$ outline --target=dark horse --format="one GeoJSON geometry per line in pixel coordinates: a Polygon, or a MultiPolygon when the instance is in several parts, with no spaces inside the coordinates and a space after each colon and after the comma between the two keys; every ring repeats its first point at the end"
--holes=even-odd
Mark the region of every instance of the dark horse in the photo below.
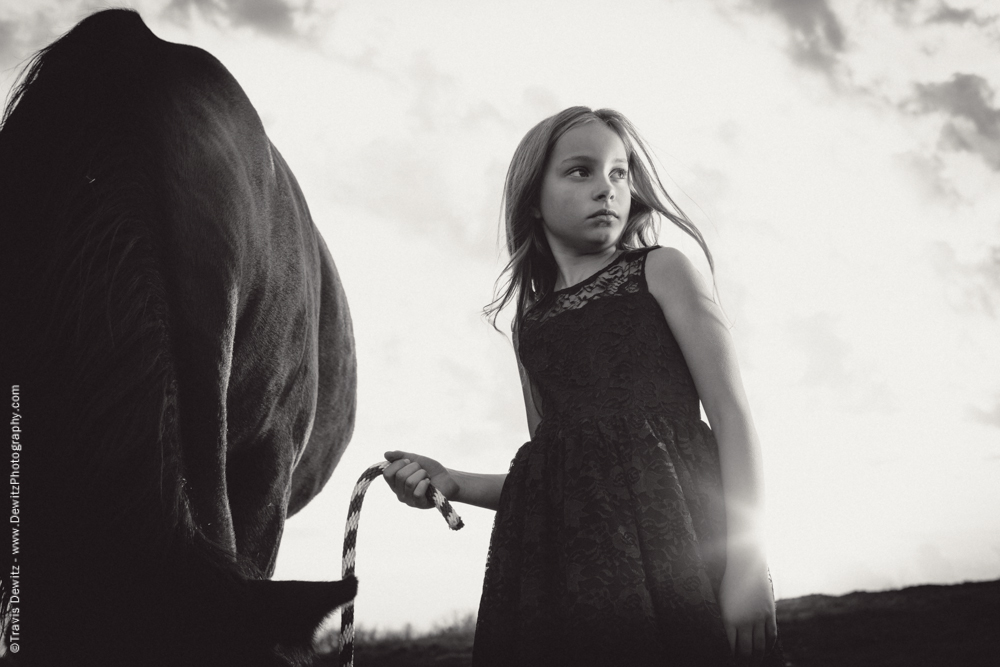
{"type": "Polygon", "coordinates": [[[35,665],[308,665],[312,633],[327,614],[354,597],[356,582],[270,582],[284,523],[321,490],[349,441],[355,416],[356,362],[349,310],[334,263],[310,216],[303,195],[239,84],[215,58],[200,49],[158,40],[133,11],[111,10],[92,15],[34,57],[10,99],[0,131],[0,245],[6,273],[0,292],[4,393],[11,389],[10,495],[12,540],[0,539],[7,661],[35,665]]]}

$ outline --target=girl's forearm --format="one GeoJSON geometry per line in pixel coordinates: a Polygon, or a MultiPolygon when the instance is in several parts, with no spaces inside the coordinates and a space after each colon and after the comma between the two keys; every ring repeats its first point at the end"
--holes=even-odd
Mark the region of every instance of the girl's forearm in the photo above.
{"type": "Polygon", "coordinates": [[[747,411],[732,409],[717,427],[713,426],[718,444],[727,518],[727,549],[731,557],[755,557],[764,555],[763,523],[764,507],[763,479],[760,448],[755,429],[747,411]]]}
{"type": "Polygon", "coordinates": [[[457,483],[460,489],[453,501],[494,510],[498,509],[500,496],[507,474],[480,474],[449,470],[450,475],[457,483]]]}

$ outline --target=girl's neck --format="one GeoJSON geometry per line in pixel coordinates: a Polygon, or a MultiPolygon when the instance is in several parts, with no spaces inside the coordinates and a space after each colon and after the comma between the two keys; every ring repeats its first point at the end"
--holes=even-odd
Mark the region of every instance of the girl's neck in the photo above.
{"type": "Polygon", "coordinates": [[[572,286],[588,278],[610,264],[620,254],[615,245],[598,252],[583,254],[567,249],[552,247],[553,256],[558,269],[554,289],[559,290],[572,286]]]}

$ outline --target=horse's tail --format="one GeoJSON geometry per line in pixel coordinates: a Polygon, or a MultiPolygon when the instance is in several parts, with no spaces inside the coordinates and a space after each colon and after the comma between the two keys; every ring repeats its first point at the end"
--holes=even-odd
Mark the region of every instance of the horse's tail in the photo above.
{"type": "Polygon", "coordinates": [[[133,11],[114,10],[92,15],[32,59],[11,96],[0,130],[0,232],[12,275],[0,296],[5,321],[2,352],[10,381],[19,391],[17,470],[11,469],[11,500],[16,486],[18,552],[0,545],[0,603],[5,616],[4,637],[8,646],[19,643],[24,664],[65,664],[68,656],[100,655],[103,664],[125,663],[138,655],[187,656],[181,662],[252,663],[254,653],[236,637],[215,656],[202,649],[235,629],[258,631],[259,605],[273,603],[273,589],[253,600],[245,585],[249,567],[202,535],[192,519],[185,489],[186,470],[180,443],[178,383],[162,244],[164,213],[159,137],[148,135],[143,112],[165,102],[156,83],[161,67],[154,47],[158,41],[133,11]]]}

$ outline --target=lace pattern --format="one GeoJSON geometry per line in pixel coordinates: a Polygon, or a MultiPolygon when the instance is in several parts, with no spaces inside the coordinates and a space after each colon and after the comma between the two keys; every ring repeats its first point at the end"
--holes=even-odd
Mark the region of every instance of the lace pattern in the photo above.
{"type": "Polygon", "coordinates": [[[639,292],[644,265],[645,253],[638,254],[634,252],[622,254],[606,268],[583,282],[552,294],[540,304],[541,308],[532,309],[526,316],[526,323],[539,324],[565,311],[579,309],[592,300],[616,295],[621,291],[632,294],[639,292]],[[553,302],[552,306],[545,308],[546,302],[553,302]]]}

